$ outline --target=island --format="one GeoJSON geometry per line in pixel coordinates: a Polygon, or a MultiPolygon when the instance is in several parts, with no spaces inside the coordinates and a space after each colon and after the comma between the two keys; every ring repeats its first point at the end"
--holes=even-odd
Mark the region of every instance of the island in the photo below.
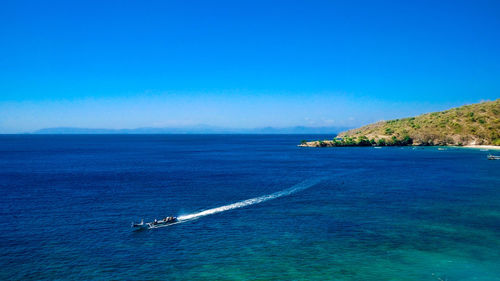
{"type": "Polygon", "coordinates": [[[424,114],[419,116],[379,122],[342,132],[330,140],[317,140],[311,141],[303,140],[299,146],[304,147],[333,147],[356,146],[468,146],[489,146],[500,147],[500,99],[462,106],[444,111],[424,114]]]}

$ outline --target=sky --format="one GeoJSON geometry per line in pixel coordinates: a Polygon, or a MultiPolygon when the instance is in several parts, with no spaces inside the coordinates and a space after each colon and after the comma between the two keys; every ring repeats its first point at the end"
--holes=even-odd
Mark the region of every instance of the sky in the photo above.
{"type": "Polygon", "coordinates": [[[416,115],[500,97],[500,1],[188,1],[20,1],[0,1],[0,133],[20,133],[50,127],[119,128],[154,127],[181,127],[201,124],[233,128],[308,126],[358,126],[377,121],[416,115]]]}

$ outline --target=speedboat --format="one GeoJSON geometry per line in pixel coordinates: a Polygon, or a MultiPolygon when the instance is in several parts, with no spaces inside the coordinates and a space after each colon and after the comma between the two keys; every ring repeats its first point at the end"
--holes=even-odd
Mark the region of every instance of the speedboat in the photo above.
{"type": "Polygon", "coordinates": [[[500,156],[495,155],[491,155],[491,154],[487,156],[488,160],[500,160],[500,156]]]}
{"type": "Polygon", "coordinates": [[[150,229],[165,226],[177,223],[180,221],[175,217],[166,217],[165,219],[159,220],[156,219],[152,222],[145,223],[142,219],[140,223],[132,223],[132,229],[133,227],[135,231],[136,230],[150,229]]]}
{"type": "Polygon", "coordinates": [[[147,224],[144,223],[144,219],[143,221],[142,219],[140,223],[136,223],[132,222],[132,226],[131,224],[132,228],[134,228],[136,230],[145,229],[147,228],[147,224]]]}

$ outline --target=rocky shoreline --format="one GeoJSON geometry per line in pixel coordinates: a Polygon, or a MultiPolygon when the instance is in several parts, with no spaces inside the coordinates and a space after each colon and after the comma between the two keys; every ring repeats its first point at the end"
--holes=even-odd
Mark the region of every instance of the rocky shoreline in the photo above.
{"type": "Polygon", "coordinates": [[[314,147],[312,148],[321,147],[369,147],[392,146],[401,146],[399,147],[408,146],[444,146],[464,148],[488,149],[496,150],[500,150],[500,146],[492,145],[467,145],[445,144],[428,145],[416,144],[402,144],[378,145],[377,143],[373,144],[355,144],[357,143],[349,144],[343,144],[338,141],[332,140],[324,140],[320,141],[304,141],[300,144],[296,146],[301,147],[314,147]]]}

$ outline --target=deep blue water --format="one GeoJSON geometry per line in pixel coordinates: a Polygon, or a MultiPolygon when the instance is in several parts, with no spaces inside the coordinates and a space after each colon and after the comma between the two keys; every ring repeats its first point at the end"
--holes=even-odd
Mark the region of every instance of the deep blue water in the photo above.
{"type": "Polygon", "coordinates": [[[300,148],[296,146],[303,139],[324,138],[320,136],[274,135],[9,135],[0,137],[0,252],[0,280],[81,280],[102,279],[152,280],[500,280],[500,161],[486,161],[487,152],[474,149],[400,148],[300,148]],[[203,217],[195,220],[159,229],[131,232],[130,221],[150,220],[171,215],[184,215],[283,190],[310,179],[322,179],[319,183],[299,192],[250,206],[203,217]]]}

